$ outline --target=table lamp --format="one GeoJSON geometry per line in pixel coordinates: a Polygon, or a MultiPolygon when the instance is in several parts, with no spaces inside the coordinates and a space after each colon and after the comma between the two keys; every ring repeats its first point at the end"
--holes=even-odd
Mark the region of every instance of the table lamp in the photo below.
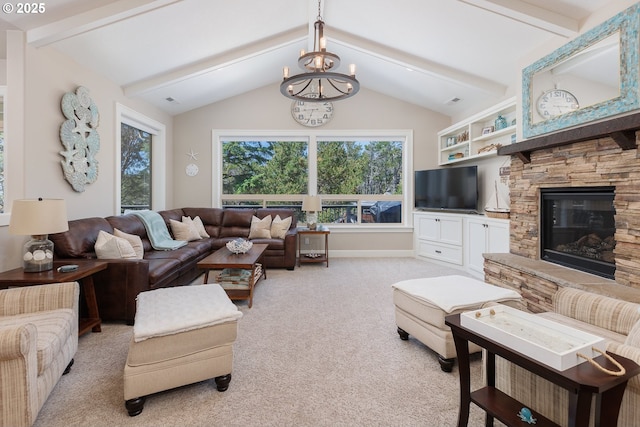
{"type": "Polygon", "coordinates": [[[40,198],[36,200],[17,200],[13,201],[9,226],[9,233],[15,235],[31,235],[31,239],[24,245],[23,256],[23,267],[25,272],[39,272],[53,269],[54,243],[48,239],[48,234],[67,231],[68,225],[65,200],[61,199],[44,199],[40,198]]]}
{"type": "Polygon", "coordinates": [[[307,225],[310,230],[315,230],[317,226],[317,212],[322,209],[320,196],[314,195],[315,196],[307,195],[303,197],[302,208],[303,211],[307,212],[307,225]]]}

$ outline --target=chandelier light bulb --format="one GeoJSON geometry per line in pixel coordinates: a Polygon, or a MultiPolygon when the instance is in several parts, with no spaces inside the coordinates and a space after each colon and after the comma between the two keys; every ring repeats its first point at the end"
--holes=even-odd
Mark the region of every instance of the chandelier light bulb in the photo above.
{"type": "Polygon", "coordinates": [[[354,64],[350,64],[349,68],[350,72],[351,77],[352,76],[355,76],[356,69],[356,65],[354,64]]]}
{"type": "Polygon", "coordinates": [[[283,78],[285,79],[289,77],[289,67],[285,66],[284,68],[283,66],[283,78]]]}

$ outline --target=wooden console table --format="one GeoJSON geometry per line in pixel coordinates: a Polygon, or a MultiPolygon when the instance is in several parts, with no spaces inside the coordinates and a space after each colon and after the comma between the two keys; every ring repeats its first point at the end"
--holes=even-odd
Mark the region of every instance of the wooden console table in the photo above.
{"type": "Polygon", "coordinates": [[[21,287],[26,286],[78,281],[81,286],[81,292],[84,296],[87,307],[88,318],[79,318],[79,335],[82,335],[90,330],[94,332],[101,332],[101,321],[99,314],[92,275],[107,268],[108,263],[100,261],[83,261],[78,263],[78,269],[71,272],[58,272],[56,268],[67,263],[54,262],[54,269],[40,272],[24,272],[24,268],[18,268],[0,273],[0,289],[5,289],[11,287],[21,287]]]}
{"type": "MultiPolygon", "coordinates": [[[[613,357],[626,369],[625,375],[619,376],[607,375],[586,362],[563,371],[558,371],[501,344],[462,326],[460,322],[460,314],[446,316],[445,322],[451,329],[456,348],[460,375],[460,403],[458,427],[467,426],[471,401],[486,411],[486,426],[493,426],[494,417],[509,426],[520,426],[525,425],[517,415],[524,405],[501,391],[495,387],[495,356],[498,355],[569,391],[569,427],[588,427],[592,394],[596,394],[595,427],[616,426],[620,407],[625,388],[629,379],[640,373],[640,366],[631,360],[618,355],[608,353],[613,357]],[[486,368],[487,386],[471,393],[468,342],[473,342],[486,349],[486,368]]],[[[536,427],[552,426],[560,427],[555,423],[536,412],[532,409],[533,416],[537,419],[536,427]]],[[[616,367],[603,356],[599,356],[594,359],[604,368],[616,371],[616,367]]]]}

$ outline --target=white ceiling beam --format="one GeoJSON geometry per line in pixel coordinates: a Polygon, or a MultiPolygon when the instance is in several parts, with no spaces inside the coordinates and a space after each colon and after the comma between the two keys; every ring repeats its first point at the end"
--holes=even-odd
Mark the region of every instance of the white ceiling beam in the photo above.
{"type": "Polygon", "coordinates": [[[187,65],[176,70],[134,83],[124,86],[123,88],[125,96],[138,96],[163,87],[173,84],[238,63],[243,61],[281,48],[285,46],[299,43],[307,38],[308,27],[305,25],[283,33],[268,38],[262,39],[259,42],[244,46],[207,59],[194,64],[187,65]]]}
{"type": "Polygon", "coordinates": [[[104,26],[164,7],[183,0],[119,0],[119,1],[81,13],[44,25],[31,29],[27,31],[27,43],[37,47],[41,47],[81,34],[97,29],[104,26]]]}
{"type": "Polygon", "coordinates": [[[479,89],[489,94],[498,96],[502,96],[506,93],[507,86],[460,70],[449,67],[391,48],[334,28],[332,28],[330,36],[331,43],[345,46],[376,57],[385,61],[403,66],[417,72],[421,72],[430,75],[439,79],[479,89]]]}
{"type": "Polygon", "coordinates": [[[576,20],[525,2],[516,0],[458,0],[460,1],[503,16],[548,32],[568,38],[574,38],[578,33],[580,23],[576,20]]]}

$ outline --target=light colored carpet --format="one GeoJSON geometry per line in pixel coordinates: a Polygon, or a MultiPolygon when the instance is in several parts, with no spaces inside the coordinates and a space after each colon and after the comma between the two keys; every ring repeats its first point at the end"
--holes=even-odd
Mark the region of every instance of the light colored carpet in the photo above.
{"type": "MultiPolygon", "coordinates": [[[[462,273],[456,270],[414,259],[346,258],[332,259],[329,269],[322,265],[305,265],[292,271],[269,269],[267,279],[258,284],[251,310],[244,301],[237,302],[244,315],[239,321],[238,337],[234,349],[234,368],[229,389],[220,394],[212,380],[149,396],[140,416],[129,417],[124,407],[123,392],[123,370],[132,328],[123,324],[111,323],[103,324],[103,333],[90,333],[80,338],[74,366],[59,382],[41,411],[35,425],[45,427],[94,426],[416,426],[456,426],[459,392],[457,364],[451,374],[441,371],[436,354],[414,339],[402,341],[396,332],[391,284],[400,280],[462,273]]],[[[472,387],[477,388],[481,382],[480,358],[477,354],[472,361],[472,387]]],[[[484,425],[484,413],[472,404],[470,426],[484,425]]]]}

